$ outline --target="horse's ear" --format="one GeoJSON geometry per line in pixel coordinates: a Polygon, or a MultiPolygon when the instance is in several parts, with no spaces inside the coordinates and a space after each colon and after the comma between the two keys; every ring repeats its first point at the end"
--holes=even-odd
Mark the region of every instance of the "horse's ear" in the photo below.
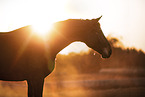
{"type": "Polygon", "coordinates": [[[94,19],[92,19],[93,22],[97,22],[101,19],[102,15],[98,18],[94,19]]]}
{"type": "Polygon", "coordinates": [[[101,19],[102,15],[98,18],[97,17],[97,21],[99,21],[101,19]]]}
{"type": "Polygon", "coordinates": [[[91,19],[95,22],[97,22],[101,19],[102,15],[98,18],[95,19],[91,19]]]}

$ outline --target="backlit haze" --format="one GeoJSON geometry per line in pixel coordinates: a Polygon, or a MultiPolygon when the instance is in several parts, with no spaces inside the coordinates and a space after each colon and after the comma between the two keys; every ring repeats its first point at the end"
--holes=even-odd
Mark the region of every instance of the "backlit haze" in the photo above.
{"type": "MultiPolygon", "coordinates": [[[[51,24],[55,22],[72,18],[73,19],[89,19],[96,18],[102,15],[104,15],[103,16],[100,21],[101,27],[106,37],[107,36],[111,34],[111,35],[116,37],[120,39],[126,47],[136,47],[137,49],[141,49],[145,52],[145,26],[145,18],[144,20],[145,14],[145,0],[0,0],[0,32],[4,32],[11,31],[18,28],[28,25],[33,25],[35,30],[44,34],[43,32],[45,32],[51,28],[51,24]]],[[[82,43],[77,43],[72,44],[62,51],[61,52],[62,54],[66,54],[70,52],[74,52],[87,51],[88,49],[86,45],[82,43]]]]}

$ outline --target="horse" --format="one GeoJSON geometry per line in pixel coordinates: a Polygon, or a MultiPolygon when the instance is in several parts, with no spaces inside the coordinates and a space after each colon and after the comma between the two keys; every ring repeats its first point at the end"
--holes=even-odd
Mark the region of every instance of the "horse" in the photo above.
{"type": "Polygon", "coordinates": [[[70,19],[54,23],[53,29],[51,30],[51,34],[46,36],[46,39],[43,39],[34,34],[32,29],[30,25],[29,26],[25,26],[15,30],[7,32],[8,33],[0,33],[0,80],[7,81],[22,81],[26,80],[28,85],[28,97],[42,97],[44,80],[53,70],[55,65],[56,56],[60,51],[71,43],[77,41],[84,42],[86,45],[102,55],[103,58],[109,58],[112,52],[111,47],[109,43],[105,37],[101,29],[99,21],[101,17],[94,19],[70,19]]]}

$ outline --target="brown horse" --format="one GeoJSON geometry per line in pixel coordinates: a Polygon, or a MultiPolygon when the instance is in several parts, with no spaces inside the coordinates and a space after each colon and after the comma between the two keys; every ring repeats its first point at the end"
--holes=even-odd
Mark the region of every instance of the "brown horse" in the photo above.
{"type": "Polygon", "coordinates": [[[54,68],[56,55],[65,47],[69,45],[71,43],[75,41],[80,41],[86,43],[87,46],[93,49],[101,54],[103,58],[108,58],[111,54],[111,48],[100,27],[99,20],[102,17],[98,17],[100,18],[90,20],[70,19],[65,21],[61,21],[54,24],[54,29],[51,30],[52,34],[49,35],[46,40],[44,40],[35,35],[32,30],[30,26],[23,27],[7,33],[0,33],[0,80],[9,81],[21,81],[26,80],[28,84],[28,97],[42,97],[44,78],[50,74],[53,70],[54,68]]]}

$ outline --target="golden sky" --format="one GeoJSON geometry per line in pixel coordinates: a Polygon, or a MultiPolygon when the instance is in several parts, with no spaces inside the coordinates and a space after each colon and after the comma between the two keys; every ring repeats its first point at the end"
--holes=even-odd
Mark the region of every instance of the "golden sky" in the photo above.
{"type": "MultiPolygon", "coordinates": [[[[137,49],[141,49],[145,52],[145,31],[145,26],[144,28],[145,22],[145,18],[144,20],[145,14],[145,0],[0,0],[0,32],[9,31],[27,25],[34,24],[41,28],[41,26],[36,24],[46,25],[45,26],[58,21],[67,19],[72,18],[86,19],[86,18],[90,19],[99,17],[99,16],[103,15],[102,19],[100,21],[102,30],[106,36],[110,34],[114,36],[120,37],[121,41],[128,47],[136,47],[137,49]]],[[[87,50],[86,45],[79,43],[75,43],[65,49],[64,53],[66,53],[72,51],[76,51],[78,52],[83,49],[83,50],[87,50]]]]}

